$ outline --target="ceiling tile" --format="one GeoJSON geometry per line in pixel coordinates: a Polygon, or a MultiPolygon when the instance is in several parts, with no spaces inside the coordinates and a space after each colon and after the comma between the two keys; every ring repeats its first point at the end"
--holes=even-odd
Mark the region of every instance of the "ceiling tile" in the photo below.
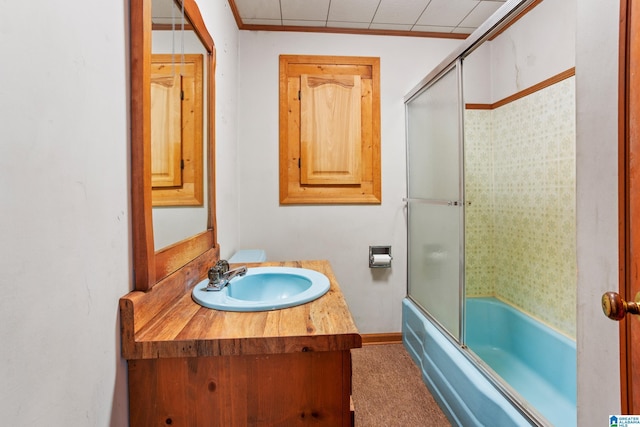
{"type": "Polygon", "coordinates": [[[429,2],[429,0],[381,0],[378,8],[373,20],[374,23],[399,24],[404,24],[413,25],[416,21],[429,2]]]}
{"type": "Polygon", "coordinates": [[[369,27],[370,29],[381,30],[389,30],[408,31],[412,28],[412,24],[401,24],[379,23],[372,23],[369,27]]]}
{"type": "Polygon", "coordinates": [[[416,24],[421,25],[450,26],[458,26],[463,20],[474,8],[479,2],[475,0],[432,0],[416,24]]]}
{"type": "Polygon", "coordinates": [[[280,0],[283,20],[300,20],[321,21],[326,22],[328,14],[330,0],[280,0]]]}
{"type": "Polygon", "coordinates": [[[283,19],[283,25],[288,26],[293,26],[316,27],[325,27],[326,25],[326,20],[319,21],[311,20],[289,20],[283,19]]]}
{"type": "Polygon", "coordinates": [[[504,4],[500,2],[488,1],[482,1],[471,11],[459,25],[465,27],[478,27],[483,23],[497,10],[504,4]]]}
{"type": "Polygon", "coordinates": [[[508,0],[228,0],[234,3],[244,24],[251,25],[279,26],[284,25],[317,27],[326,26],[333,28],[407,30],[406,31],[471,33],[508,0]]]}
{"type": "Polygon", "coordinates": [[[364,29],[368,29],[370,24],[369,22],[354,22],[334,21],[328,21],[327,23],[327,27],[338,28],[343,28],[364,29]]]}
{"type": "Polygon", "coordinates": [[[243,23],[246,25],[279,26],[283,25],[282,24],[282,20],[280,19],[243,19],[243,23]]]}
{"type": "Polygon", "coordinates": [[[331,21],[354,22],[363,22],[370,23],[372,20],[380,2],[380,0],[331,0],[328,19],[331,21]]]}
{"type": "Polygon", "coordinates": [[[464,34],[471,34],[477,28],[473,27],[457,27],[451,32],[455,33],[464,34]]]}
{"type": "Polygon", "coordinates": [[[274,19],[281,20],[280,7],[280,0],[235,0],[235,2],[238,12],[243,20],[248,19],[274,19]]]}
{"type": "Polygon", "coordinates": [[[415,25],[411,30],[415,32],[426,32],[447,33],[451,33],[455,28],[456,27],[434,26],[429,26],[415,25]]]}

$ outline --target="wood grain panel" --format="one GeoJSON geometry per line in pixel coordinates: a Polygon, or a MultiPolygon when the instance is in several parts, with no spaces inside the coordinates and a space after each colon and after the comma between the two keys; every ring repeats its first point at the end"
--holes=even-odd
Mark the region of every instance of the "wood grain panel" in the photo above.
{"type": "Polygon", "coordinates": [[[290,63],[287,68],[287,76],[292,77],[299,78],[303,75],[348,75],[346,76],[358,75],[363,79],[373,79],[373,74],[371,64],[354,64],[346,62],[340,63],[339,60],[349,61],[354,59],[347,57],[319,57],[319,62],[312,62],[314,57],[302,57],[301,61],[309,60],[309,63],[290,63]]]}
{"type": "Polygon", "coordinates": [[[351,361],[349,351],[332,352],[309,352],[289,354],[247,356],[224,356],[205,358],[197,358],[134,360],[129,362],[130,404],[131,425],[142,426],[172,425],[185,426],[322,426],[347,426],[351,425],[349,398],[351,386],[351,361]]]}
{"type": "Polygon", "coordinates": [[[402,343],[402,335],[401,331],[396,333],[389,333],[367,334],[362,334],[362,341],[363,345],[391,344],[397,344],[402,343]]]}
{"type": "MultiPolygon", "coordinates": [[[[619,143],[620,191],[620,254],[621,280],[620,291],[626,301],[635,301],[640,291],[640,259],[638,255],[640,248],[640,229],[637,225],[640,219],[640,92],[640,75],[637,71],[640,66],[640,3],[623,0],[621,4],[620,87],[620,139],[619,143]]],[[[636,414],[640,409],[640,346],[640,322],[637,316],[628,315],[621,322],[621,394],[623,413],[636,414]]]]}
{"type": "MultiPolygon", "coordinates": [[[[156,277],[156,257],[153,234],[150,139],[150,86],[151,64],[151,0],[130,0],[131,104],[131,186],[132,234],[134,289],[141,291],[150,291],[164,276],[156,277]]],[[[194,0],[175,0],[179,6],[184,5],[184,11],[196,33],[209,53],[207,60],[207,67],[209,79],[207,104],[209,108],[208,132],[209,138],[208,154],[209,164],[207,176],[211,183],[215,175],[215,148],[214,143],[215,127],[214,123],[215,65],[215,47],[194,0]]],[[[209,185],[208,232],[212,237],[211,246],[195,256],[201,255],[213,248],[218,254],[220,249],[216,249],[215,186],[209,185]]],[[[163,253],[164,259],[180,259],[181,263],[177,264],[191,272],[190,260],[181,255],[182,249],[178,244],[163,253]]],[[[188,239],[183,242],[187,252],[193,248],[192,242],[188,239]]],[[[160,271],[166,271],[165,267],[160,265],[160,271]]],[[[198,268],[197,262],[194,266],[198,268]]]]}
{"type": "MultiPolygon", "coordinates": [[[[177,115],[180,119],[178,129],[178,138],[181,142],[176,161],[181,181],[166,188],[154,186],[152,190],[152,200],[153,206],[201,206],[204,201],[203,192],[204,185],[203,180],[204,154],[203,143],[204,139],[203,124],[213,119],[209,114],[205,120],[203,107],[204,103],[204,89],[203,56],[199,54],[190,54],[182,55],[180,63],[175,63],[175,58],[169,54],[153,54],[152,59],[152,78],[175,76],[179,81],[177,99],[179,111],[177,115]]],[[[151,154],[155,163],[156,158],[155,146],[151,154]]],[[[152,133],[152,143],[155,144],[156,134],[152,133]]],[[[156,124],[152,122],[153,130],[156,124]]]]}
{"type": "Polygon", "coordinates": [[[280,107],[279,111],[280,129],[280,177],[279,195],[281,204],[377,204],[381,203],[380,138],[380,67],[379,58],[361,57],[339,57],[280,55],[280,107]],[[361,148],[360,181],[353,184],[304,184],[301,179],[300,116],[300,77],[304,74],[319,76],[324,74],[337,75],[361,75],[361,117],[361,148]]]}
{"type": "Polygon", "coordinates": [[[151,64],[151,40],[149,36],[151,32],[151,2],[143,0],[130,0],[130,35],[131,55],[130,60],[131,90],[131,190],[133,259],[135,268],[134,273],[134,285],[136,289],[145,290],[150,288],[156,283],[155,270],[155,250],[153,236],[151,176],[148,172],[151,167],[150,145],[144,141],[150,141],[150,91],[144,89],[150,87],[151,64]]]}
{"type": "Polygon", "coordinates": [[[152,166],[151,171],[153,187],[174,187],[182,184],[181,163],[182,144],[181,127],[182,120],[181,109],[181,80],[179,74],[169,75],[153,73],[151,79],[151,142],[152,166]]]}
{"type": "MultiPolygon", "coordinates": [[[[630,15],[630,0],[620,0],[620,35],[619,58],[618,139],[618,175],[619,247],[619,292],[625,300],[629,301],[630,265],[629,240],[630,218],[628,210],[629,197],[628,166],[629,148],[628,144],[629,134],[628,121],[629,117],[629,88],[630,72],[629,68],[630,54],[630,26],[632,21],[630,15]]],[[[633,387],[628,374],[631,369],[632,344],[627,322],[621,320],[619,329],[620,339],[620,382],[621,406],[622,414],[631,414],[633,387]]]]}
{"type": "Polygon", "coordinates": [[[387,36],[441,38],[462,40],[467,38],[469,34],[459,33],[452,33],[413,31],[400,30],[378,29],[343,28],[333,27],[307,26],[309,27],[297,26],[263,25],[246,24],[242,24],[237,27],[242,30],[255,31],[274,31],[327,33],[348,34],[371,35],[387,36]]]}
{"type": "Polygon", "coordinates": [[[357,75],[329,75],[315,76],[303,74],[301,78],[300,135],[301,155],[300,184],[316,185],[321,184],[359,184],[361,180],[361,101],[361,78],[357,75]]]}
{"type": "Polygon", "coordinates": [[[248,264],[249,268],[256,266],[279,266],[307,268],[321,272],[329,278],[331,285],[330,290],[319,299],[293,308],[253,313],[227,312],[201,307],[191,299],[191,290],[197,283],[205,278],[208,267],[218,254],[210,251],[188,269],[182,268],[157,284],[151,292],[134,291],[120,299],[123,346],[123,356],[128,359],[256,354],[271,354],[310,351],[339,351],[360,347],[362,342],[343,295],[328,262],[323,260],[317,261],[279,262],[248,264]]]}
{"type": "MultiPolygon", "coordinates": [[[[164,248],[156,253],[156,276],[158,280],[163,279],[180,268],[186,265],[192,260],[196,260],[200,255],[204,254],[215,245],[214,231],[211,229],[164,248]]],[[[205,256],[205,262],[209,262],[207,258],[205,256]]],[[[215,250],[219,253],[219,247],[215,250]]]]}

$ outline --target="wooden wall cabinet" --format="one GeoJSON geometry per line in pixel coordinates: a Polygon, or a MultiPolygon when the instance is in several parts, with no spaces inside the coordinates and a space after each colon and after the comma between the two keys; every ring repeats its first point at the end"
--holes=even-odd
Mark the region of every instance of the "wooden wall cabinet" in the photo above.
{"type": "Polygon", "coordinates": [[[379,58],[369,57],[355,57],[280,55],[280,204],[381,204],[381,192],[379,58]]]}

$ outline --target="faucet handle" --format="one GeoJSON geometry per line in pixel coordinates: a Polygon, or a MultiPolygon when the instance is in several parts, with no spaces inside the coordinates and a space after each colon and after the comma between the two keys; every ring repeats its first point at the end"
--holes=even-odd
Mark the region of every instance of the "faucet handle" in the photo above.
{"type": "Polygon", "coordinates": [[[237,276],[242,276],[246,274],[247,270],[245,265],[230,271],[228,261],[224,260],[219,260],[214,266],[209,268],[208,272],[209,284],[203,289],[206,291],[219,291],[225,287],[230,281],[232,279],[237,276]]]}
{"type": "Polygon", "coordinates": [[[222,260],[217,261],[214,267],[213,267],[221,273],[223,274],[229,271],[229,264],[227,260],[226,260],[220,259],[222,260]]]}
{"type": "Polygon", "coordinates": [[[209,268],[208,272],[209,284],[207,288],[208,289],[215,286],[219,285],[222,280],[223,276],[229,271],[229,263],[225,260],[219,260],[214,266],[209,268]]]}
{"type": "Polygon", "coordinates": [[[210,267],[208,271],[209,284],[217,283],[220,279],[220,270],[214,267],[210,267]]]}

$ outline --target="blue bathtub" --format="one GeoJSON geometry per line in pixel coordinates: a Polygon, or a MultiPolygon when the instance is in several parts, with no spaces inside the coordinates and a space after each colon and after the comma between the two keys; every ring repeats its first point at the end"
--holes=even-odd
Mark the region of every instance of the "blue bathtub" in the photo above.
{"type": "Polygon", "coordinates": [[[467,326],[466,344],[546,418],[556,426],[576,426],[576,349],[575,342],[508,305],[494,298],[468,298],[466,302],[467,326]]]}
{"type": "MultiPolygon", "coordinates": [[[[467,299],[467,345],[490,366],[510,383],[511,387],[527,399],[531,405],[551,423],[558,426],[576,426],[575,392],[576,388],[576,368],[575,343],[493,298],[467,299]]],[[[453,425],[464,426],[531,426],[530,422],[482,373],[462,352],[459,346],[453,343],[439,331],[412,301],[406,298],[403,302],[403,341],[409,353],[421,369],[424,381],[453,425]]]]}

